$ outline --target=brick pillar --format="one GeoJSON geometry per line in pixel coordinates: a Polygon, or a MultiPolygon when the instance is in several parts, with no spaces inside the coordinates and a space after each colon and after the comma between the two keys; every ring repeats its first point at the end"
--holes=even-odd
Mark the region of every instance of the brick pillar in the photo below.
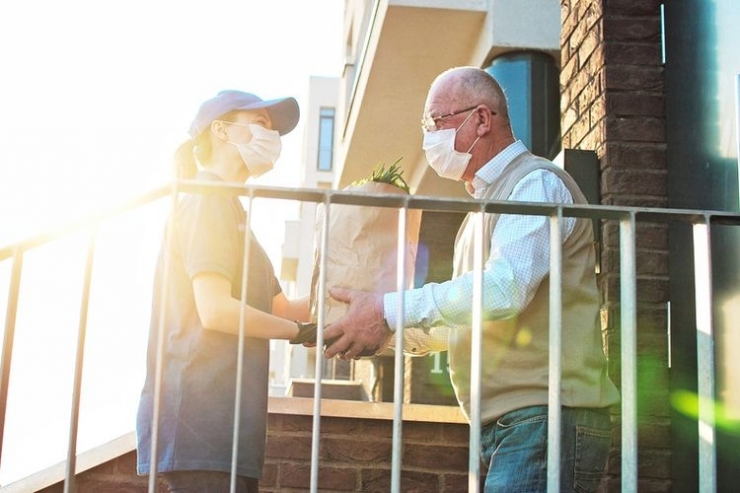
{"type": "MultiPolygon", "coordinates": [[[[660,0],[561,0],[561,123],[564,148],[596,151],[600,163],[602,204],[632,206],[661,207],[667,205],[667,174],[663,74],[661,47],[660,0]]],[[[670,418],[666,336],[668,288],[668,260],[667,227],[657,224],[637,223],[638,375],[639,491],[670,491],[670,418]]],[[[603,298],[602,318],[610,375],[619,387],[620,382],[619,265],[619,230],[617,222],[602,223],[603,243],[599,283],[603,298]]],[[[620,406],[613,409],[615,437],[605,490],[619,492],[620,470],[620,406]]]]}

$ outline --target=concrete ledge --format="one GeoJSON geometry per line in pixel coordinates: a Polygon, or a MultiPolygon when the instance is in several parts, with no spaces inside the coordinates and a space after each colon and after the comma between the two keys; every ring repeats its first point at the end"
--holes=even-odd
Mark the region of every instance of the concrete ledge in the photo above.
{"type": "MultiPolygon", "coordinates": [[[[76,475],[110,461],[134,450],[136,446],[136,437],[135,432],[131,432],[90,450],[77,454],[76,463],[76,475]]],[[[0,493],[22,493],[35,492],[65,480],[66,470],[66,461],[54,465],[37,473],[4,486],[0,487],[0,493]]]]}
{"type": "MultiPolygon", "coordinates": [[[[320,404],[320,410],[321,416],[332,417],[346,417],[364,419],[377,419],[390,420],[394,418],[395,404],[388,402],[367,402],[332,399],[321,399],[320,404]]],[[[402,404],[402,411],[403,421],[412,421],[442,423],[453,423],[468,424],[467,420],[460,410],[458,406],[446,406],[422,404],[402,404]]],[[[314,415],[314,398],[286,397],[270,397],[268,408],[270,414],[314,415]]]]}

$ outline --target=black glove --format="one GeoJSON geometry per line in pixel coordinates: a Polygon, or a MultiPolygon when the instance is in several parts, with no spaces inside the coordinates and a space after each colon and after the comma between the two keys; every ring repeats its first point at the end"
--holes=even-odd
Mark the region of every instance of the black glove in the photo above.
{"type": "Polygon", "coordinates": [[[317,335],[317,323],[306,323],[297,321],[296,323],[299,330],[298,334],[293,338],[288,341],[292,344],[302,344],[306,342],[315,343],[317,335]]]}
{"type": "MultiPolygon", "coordinates": [[[[307,342],[312,343],[316,343],[317,335],[317,323],[311,323],[301,322],[295,321],[299,330],[298,334],[293,339],[288,340],[292,344],[302,344],[307,342]]],[[[327,347],[340,338],[338,336],[325,341],[325,346],[327,347]]]]}

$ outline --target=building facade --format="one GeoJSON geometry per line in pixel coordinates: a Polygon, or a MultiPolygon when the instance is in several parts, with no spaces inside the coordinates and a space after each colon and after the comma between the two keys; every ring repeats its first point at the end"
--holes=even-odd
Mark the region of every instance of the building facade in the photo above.
{"type": "MultiPolygon", "coordinates": [[[[733,27],[740,18],[740,8],[733,0],[672,2],[627,0],[435,1],[393,0],[345,2],[345,68],[336,85],[332,172],[322,173],[316,134],[306,142],[306,185],[340,188],[368,175],[377,162],[400,162],[414,195],[465,197],[461,184],[441,179],[424,163],[418,123],[429,84],[438,73],[457,65],[474,65],[490,71],[503,85],[512,104],[514,131],[532,150],[568,166],[568,151],[588,152],[586,176],[597,177],[580,183],[598,204],[649,208],[666,207],[738,211],[737,84],[740,60],[729,55],[740,42],[733,27]]],[[[637,232],[639,482],[641,491],[695,491],[698,477],[696,417],[678,402],[680,396],[696,396],[696,333],[691,264],[691,231],[685,225],[641,224],[637,232]]],[[[740,243],[737,232],[717,227],[712,230],[714,260],[718,259],[713,277],[718,407],[731,425],[717,430],[718,491],[730,491],[731,471],[737,466],[740,371],[731,354],[738,346],[740,271],[737,260],[740,243]]],[[[597,232],[600,253],[599,282],[602,298],[602,328],[612,379],[620,384],[620,293],[618,224],[604,221],[597,232]]],[[[425,212],[420,240],[430,248],[423,281],[444,280],[451,272],[446,262],[461,217],[425,212]],[[424,231],[433,222],[434,234],[424,231]]],[[[454,403],[440,370],[446,363],[438,357],[409,363],[411,401],[427,403],[454,403]]],[[[614,408],[614,460],[609,464],[610,490],[619,490],[620,409],[614,408]]],[[[304,254],[298,262],[304,287],[309,260],[304,254]]],[[[322,124],[320,112],[312,111],[309,126],[322,124]]]]}

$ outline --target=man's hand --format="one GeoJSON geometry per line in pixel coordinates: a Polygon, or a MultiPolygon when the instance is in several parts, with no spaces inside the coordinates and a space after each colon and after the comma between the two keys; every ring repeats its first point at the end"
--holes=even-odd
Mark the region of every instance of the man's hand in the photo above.
{"type": "Polygon", "coordinates": [[[347,313],[324,329],[324,341],[336,340],[326,347],[324,354],[326,358],[331,358],[337,354],[343,359],[351,359],[362,356],[372,355],[385,348],[393,334],[388,327],[384,318],[382,294],[349,289],[331,288],[328,293],[335,299],[349,304],[347,313]]]}

